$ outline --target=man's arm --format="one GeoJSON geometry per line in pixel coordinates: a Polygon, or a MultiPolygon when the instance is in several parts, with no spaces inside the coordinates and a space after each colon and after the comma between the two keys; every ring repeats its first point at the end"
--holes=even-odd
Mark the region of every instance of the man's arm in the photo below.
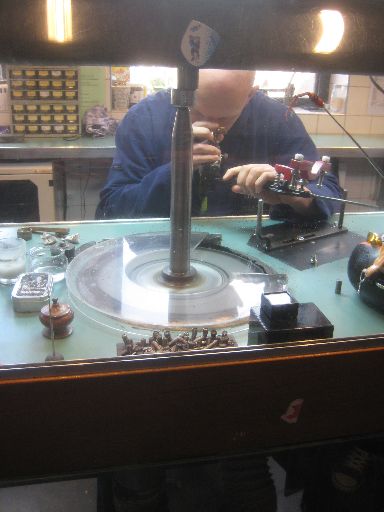
{"type": "Polygon", "coordinates": [[[169,102],[154,100],[156,108],[152,108],[145,101],[130,110],[118,127],[116,135],[116,153],[108,175],[107,181],[100,194],[100,201],[96,213],[97,218],[169,217],[170,197],[170,141],[171,135],[169,127],[171,126],[169,102]]]}
{"type": "MultiPolygon", "coordinates": [[[[155,112],[144,102],[129,112],[119,126],[116,135],[116,154],[108,175],[107,182],[100,194],[100,201],[95,218],[169,217],[170,213],[171,177],[170,153],[171,149],[171,131],[173,123],[166,101],[156,102],[155,112]]],[[[195,169],[202,164],[216,162],[220,157],[220,151],[214,144],[213,130],[218,127],[217,123],[197,122],[193,124],[194,141],[193,146],[193,165],[195,169]]]]}
{"type": "MultiPolygon", "coordinates": [[[[274,181],[276,174],[274,167],[268,164],[248,164],[228,169],[223,178],[225,181],[236,180],[236,184],[232,185],[232,191],[239,194],[252,195],[259,197],[272,206],[271,213],[271,218],[291,220],[300,217],[308,217],[321,219],[329,217],[338,207],[338,203],[314,198],[303,198],[280,194],[266,190],[266,186],[274,181]]],[[[288,165],[296,153],[302,153],[306,159],[315,161],[319,158],[317,150],[301,121],[294,113],[289,111],[281,105],[274,105],[273,117],[275,121],[272,125],[270,146],[271,162],[288,165]]],[[[341,197],[342,193],[335,175],[330,174],[325,177],[322,188],[317,187],[316,182],[309,183],[306,188],[314,193],[336,197],[341,197]]]]}
{"type": "Polygon", "coordinates": [[[288,206],[301,216],[311,216],[316,215],[317,209],[313,198],[306,198],[281,194],[268,190],[268,185],[274,182],[277,175],[274,167],[268,164],[249,164],[232,168],[227,170],[223,177],[224,182],[236,178],[236,184],[232,186],[232,192],[245,195],[256,196],[262,199],[267,203],[271,205],[279,205],[283,204],[288,206]]]}

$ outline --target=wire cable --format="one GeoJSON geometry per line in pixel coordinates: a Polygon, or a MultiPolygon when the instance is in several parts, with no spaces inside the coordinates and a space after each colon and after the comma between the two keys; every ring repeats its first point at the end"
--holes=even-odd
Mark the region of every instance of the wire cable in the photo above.
{"type": "Polygon", "coordinates": [[[328,109],[325,105],[323,105],[323,109],[346,134],[354,143],[359,149],[363,154],[367,160],[379,176],[384,180],[384,173],[373,161],[366,151],[360,144],[344,127],[328,109]]]}
{"type": "Polygon", "coordinates": [[[319,107],[324,109],[324,110],[334,121],[342,130],[354,143],[362,153],[365,157],[372,167],[380,177],[380,178],[384,180],[384,172],[376,165],[368,154],[360,144],[344,127],[329,110],[326,106],[324,101],[321,97],[316,94],[312,92],[305,92],[294,96],[288,109],[287,114],[291,111],[297,102],[299,98],[304,96],[308,96],[312,102],[316,104],[319,107]]]}
{"type": "Polygon", "coordinates": [[[369,78],[372,83],[376,88],[378,90],[383,94],[384,94],[384,90],[375,79],[374,77],[370,75],[369,78]]]}

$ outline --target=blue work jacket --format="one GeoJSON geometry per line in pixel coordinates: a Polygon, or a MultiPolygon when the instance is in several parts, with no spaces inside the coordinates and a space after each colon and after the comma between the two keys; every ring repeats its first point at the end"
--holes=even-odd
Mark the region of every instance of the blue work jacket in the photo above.
{"type": "MultiPolygon", "coordinates": [[[[169,91],[163,91],[147,97],[129,110],[117,129],[116,138],[116,153],[106,183],[101,192],[96,218],[108,218],[169,217],[170,213],[171,183],[171,141],[176,109],[171,103],[169,91]]],[[[317,160],[319,156],[316,147],[296,114],[277,101],[258,91],[246,105],[240,116],[228,132],[220,145],[221,151],[228,154],[228,158],[222,163],[220,171],[222,176],[227,168],[248,163],[288,164],[296,153],[302,153],[307,160],[317,160]]],[[[197,176],[194,171],[192,201],[192,216],[202,215],[202,200],[206,207],[203,214],[208,216],[250,214],[256,214],[256,200],[231,191],[231,183],[216,180],[210,190],[205,190],[203,199],[197,176]]],[[[336,176],[329,172],[325,178],[323,186],[320,190],[313,181],[308,185],[308,189],[326,196],[341,197],[341,190],[336,176]]],[[[271,208],[271,217],[288,220],[298,218],[293,210],[285,205],[278,205],[271,208]]],[[[326,218],[339,208],[336,202],[316,199],[319,208],[318,219],[326,218]]]]}

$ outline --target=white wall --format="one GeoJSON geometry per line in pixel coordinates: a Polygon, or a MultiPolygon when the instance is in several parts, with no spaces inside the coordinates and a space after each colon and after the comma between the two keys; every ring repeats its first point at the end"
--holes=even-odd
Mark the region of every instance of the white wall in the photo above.
{"type": "MultiPolygon", "coordinates": [[[[356,75],[349,76],[348,93],[345,114],[334,114],[339,122],[353,135],[359,134],[384,135],[384,115],[373,115],[369,113],[369,102],[371,87],[373,87],[368,76],[356,75]]],[[[300,112],[299,116],[310,134],[344,134],[343,130],[336,124],[328,114],[324,113],[306,113],[300,112]]]]}

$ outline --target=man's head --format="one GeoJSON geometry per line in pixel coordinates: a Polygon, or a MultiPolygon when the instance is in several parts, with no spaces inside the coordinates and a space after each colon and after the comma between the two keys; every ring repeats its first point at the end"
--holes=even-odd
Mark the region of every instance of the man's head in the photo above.
{"type": "Polygon", "coordinates": [[[235,70],[225,70],[203,69],[199,71],[199,84],[196,92],[194,105],[192,109],[192,122],[199,121],[208,121],[215,122],[229,130],[238,118],[247,103],[254,93],[253,85],[255,77],[255,71],[235,70]]]}

